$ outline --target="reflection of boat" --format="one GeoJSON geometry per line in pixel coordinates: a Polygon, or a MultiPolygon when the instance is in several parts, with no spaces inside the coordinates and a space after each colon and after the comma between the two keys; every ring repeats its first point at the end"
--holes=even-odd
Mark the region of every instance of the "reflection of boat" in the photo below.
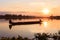
{"type": "Polygon", "coordinates": [[[11,30],[12,26],[19,25],[25,25],[36,24],[41,24],[42,20],[41,19],[38,21],[34,21],[22,22],[12,22],[12,20],[9,20],[9,25],[10,23],[9,27],[11,30]]]}

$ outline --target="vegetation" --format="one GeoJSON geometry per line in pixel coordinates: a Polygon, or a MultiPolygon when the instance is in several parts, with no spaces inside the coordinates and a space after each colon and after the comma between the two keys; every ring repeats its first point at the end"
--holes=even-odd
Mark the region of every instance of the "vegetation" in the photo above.
{"type": "Polygon", "coordinates": [[[49,39],[53,40],[51,39],[56,40],[60,40],[60,31],[57,33],[52,34],[50,33],[51,34],[43,33],[42,34],[40,33],[35,34],[35,39],[38,40],[49,40],[49,39]]]}
{"type": "Polygon", "coordinates": [[[42,33],[36,33],[34,36],[34,38],[30,39],[26,37],[24,38],[18,35],[18,37],[17,38],[13,37],[12,38],[6,37],[1,37],[1,39],[0,40],[49,40],[49,39],[53,40],[51,39],[56,40],[60,40],[60,31],[57,33],[52,33],[54,34],[49,33],[51,34],[45,33],[40,34],[42,33]]]}
{"type": "Polygon", "coordinates": [[[53,19],[60,20],[60,16],[50,16],[50,19],[53,19]]]}
{"type": "Polygon", "coordinates": [[[32,16],[24,15],[19,14],[21,15],[10,14],[6,14],[4,15],[0,15],[0,19],[4,19],[8,20],[12,19],[16,20],[17,19],[21,20],[22,19],[29,19],[40,18],[38,19],[43,18],[47,18],[54,19],[58,19],[56,20],[60,19],[60,16],[53,16],[47,17],[43,17],[39,16],[41,17],[36,16],[32,16]]]}
{"type": "Polygon", "coordinates": [[[6,14],[4,15],[0,15],[0,19],[7,19],[5,20],[16,19],[14,20],[19,19],[21,20],[22,19],[32,19],[37,17],[33,16],[27,16],[23,15],[19,14],[21,15],[10,14],[6,14]]]}
{"type": "Polygon", "coordinates": [[[18,35],[18,37],[17,38],[13,37],[12,38],[6,37],[1,37],[1,39],[0,40],[32,40],[26,37],[24,38],[18,35]]]}

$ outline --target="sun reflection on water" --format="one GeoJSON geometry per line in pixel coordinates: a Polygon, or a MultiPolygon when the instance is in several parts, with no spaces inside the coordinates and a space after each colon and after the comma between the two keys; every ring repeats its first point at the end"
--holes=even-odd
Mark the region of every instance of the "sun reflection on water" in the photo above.
{"type": "Polygon", "coordinates": [[[49,22],[45,21],[42,23],[44,27],[48,27],[48,23],[49,22]]]}

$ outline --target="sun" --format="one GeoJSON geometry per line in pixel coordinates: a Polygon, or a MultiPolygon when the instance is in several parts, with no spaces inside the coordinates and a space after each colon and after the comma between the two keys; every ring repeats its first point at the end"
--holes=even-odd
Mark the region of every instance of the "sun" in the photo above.
{"type": "Polygon", "coordinates": [[[42,13],[47,14],[49,14],[50,10],[48,8],[44,8],[43,10],[42,8],[42,13]]]}

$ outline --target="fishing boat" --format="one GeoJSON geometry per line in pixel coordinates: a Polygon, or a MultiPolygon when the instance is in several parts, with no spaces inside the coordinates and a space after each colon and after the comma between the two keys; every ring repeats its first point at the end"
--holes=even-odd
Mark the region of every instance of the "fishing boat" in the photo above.
{"type": "Polygon", "coordinates": [[[22,22],[12,22],[12,20],[9,20],[9,24],[12,25],[24,25],[35,24],[41,24],[42,20],[41,19],[38,21],[34,21],[22,22]]]}
{"type": "Polygon", "coordinates": [[[12,22],[12,20],[9,20],[9,25],[10,23],[9,28],[10,29],[13,27],[11,26],[20,25],[26,25],[37,24],[41,24],[42,22],[42,20],[37,21],[33,21],[25,22],[12,22]]]}

